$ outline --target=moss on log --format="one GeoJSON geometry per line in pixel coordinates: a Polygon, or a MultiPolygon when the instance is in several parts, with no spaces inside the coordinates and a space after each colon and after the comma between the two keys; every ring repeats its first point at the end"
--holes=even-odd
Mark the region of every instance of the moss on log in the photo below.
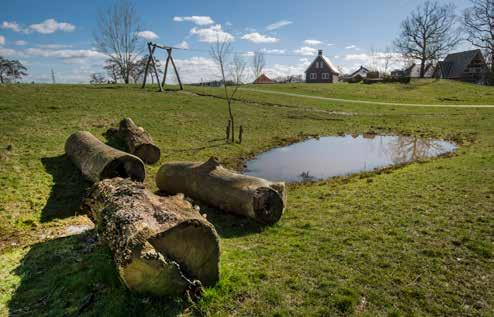
{"type": "Polygon", "coordinates": [[[156,175],[156,183],[159,189],[170,194],[182,193],[190,197],[201,201],[209,205],[228,212],[249,217],[261,223],[270,225],[275,223],[281,218],[286,202],[285,184],[272,182],[259,178],[239,174],[224,168],[216,158],[210,158],[206,163],[181,162],[174,162],[163,164],[156,175]]]}
{"type": "Polygon", "coordinates": [[[136,156],[118,150],[105,144],[100,141],[90,133],[86,131],[80,131],[71,135],[67,140],[65,146],[65,150],[66,154],[85,176],[92,181],[96,182],[103,179],[117,177],[130,178],[137,181],[143,181],[145,177],[145,170],[143,162],[136,156]]]}
{"type": "Polygon", "coordinates": [[[180,195],[169,197],[160,197],[145,189],[143,184],[120,178],[112,178],[94,184],[82,207],[97,226],[98,233],[102,239],[111,249],[121,279],[130,290],[160,296],[170,296],[181,295],[188,290],[195,292],[196,285],[212,285],[219,280],[219,238],[213,226],[203,217],[180,195]]]}
{"type": "Polygon", "coordinates": [[[160,160],[160,151],[159,147],[155,145],[150,135],[143,128],[136,125],[131,118],[124,118],[119,124],[119,128],[117,129],[112,128],[107,131],[107,134],[111,136],[119,139],[125,143],[130,153],[135,155],[147,164],[153,164],[160,160]]]}

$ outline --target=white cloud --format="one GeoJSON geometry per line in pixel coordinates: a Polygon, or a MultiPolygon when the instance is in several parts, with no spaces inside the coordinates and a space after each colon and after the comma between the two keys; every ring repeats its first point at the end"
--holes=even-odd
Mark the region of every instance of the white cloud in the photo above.
{"type": "Polygon", "coordinates": [[[246,34],[241,37],[242,39],[247,40],[254,43],[275,43],[279,41],[279,39],[274,37],[267,36],[256,32],[252,33],[250,33],[246,34]]]}
{"type": "Polygon", "coordinates": [[[247,57],[253,57],[255,54],[255,52],[251,51],[250,51],[243,53],[242,56],[247,57]]]}
{"type": "Polygon", "coordinates": [[[37,47],[49,49],[59,49],[68,48],[72,47],[72,45],[60,44],[38,44],[37,47]]]}
{"type": "Polygon", "coordinates": [[[58,22],[54,19],[52,18],[46,20],[41,23],[37,24],[33,24],[29,26],[29,30],[44,34],[50,34],[56,32],[56,31],[71,32],[75,30],[75,26],[69,23],[65,22],[58,22]]]}
{"type": "Polygon", "coordinates": [[[3,21],[1,28],[4,29],[9,29],[16,32],[22,32],[22,29],[19,24],[18,24],[14,21],[11,22],[7,21],[3,21]]]}
{"type": "Polygon", "coordinates": [[[316,54],[317,53],[317,49],[311,47],[305,46],[293,51],[295,52],[294,53],[301,55],[307,56],[311,56],[316,54]]]}
{"type": "Polygon", "coordinates": [[[328,43],[327,46],[334,46],[336,44],[331,43],[328,43]]]}
{"type": "Polygon", "coordinates": [[[361,54],[348,54],[344,56],[344,60],[349,61],[368,61],[370,58],[371,57],[367,54],[363,53],[361,54]]]}
{"type": "Polygon", "coordinates": [[[261,52],[268,54],[285,54],[286,50],[282,49],[268,49],[265,48],[261,49],[261,52]]]}
{"type": "Polygon", "coordinates": [[[137,36],[144,39],[149,40],[159,39],[158,38],[160,37],[155,33],[151,31],[147,30],[146,31],[142,31],[137,33],[137,36]]]}
{"type": "Polygon", "coordinates": [[[0,47],[0,56],[18,56],[23,54],[19,54],[16,50],[7,48],[4,48],[0,47]]]}
{"type": "Polygon", "coordinates": [[[175,47],[185,49],[189,49],[189,44],[185,41],[183,41],[175,45],[175,47]]]}
{"type": "Polygon", "coordinates": [[[232,41],[236,38],[231,34],[222,30],[222,26],[219,24],[204,28],[199,28],[195,27],[191,29],[190,34],[199,36],[199,41],[203,42],[212,43],[216,42],[218,40],[221,42],[227,42],[232,41]]]}
{"type": "Polygon", "coordinates": [[[0,45],[4,45],[6,41],[4,36],[0,35],[0,45]]]}
{"type": "Polygon", "coordinates": [[[18,40],[13,43],[18,46],[23,46],[28,44],[28,42],[23,40],[18,40]]]}
{"type": "Polygon", "coordinates": [[[183,17],[175,16],[173,19],[173,21],[177,22],[181,22],[186,21],[195,23],[197,25],[203,26],[213,24],[214,22],[212,18],[208,16],[195,16],[183,17]]]}
{"type": "Polygon", "coordinates": [[[67,59],[88,58],[103,58],[107,56],[95,50],[52,50],[36,48],[29,48],[24,51],[27,55],[43,57],[50,57],[67,59]]]}
{"type": "MultiPolygon", "coordinates": [[[[215,80],[219,79],[219,73],[218,68],[216,64],[212,59],[203,57],[193,57],[188,59],[175,59],[175,62],[179,71],[180,77],[183,82],[188,83],[197,83],[201,81],[206,81],[215,80]]],[[[173,78],[173,74],[171,77],[173,78]]]]}
{"type": "Polygon", "coordinates": [[[324,42],[317,40],[312,39],[308,39],[304,41],[304,44],[310,46],[315,46],[320,45],[324,42]]]}
{"type": "Polygon", "coordinates": [[[346,46],[345,49],[349,49],[360,50],[356,45],[348,45],[350,46],[346,46]]]}
{"type": "Polygon", "coordinates": [[[286,20],[280,20],[282,21],[278,21],[267,26],[266,29],[270,31],[278,29],[291,24],[294,22],[286,20]]]}

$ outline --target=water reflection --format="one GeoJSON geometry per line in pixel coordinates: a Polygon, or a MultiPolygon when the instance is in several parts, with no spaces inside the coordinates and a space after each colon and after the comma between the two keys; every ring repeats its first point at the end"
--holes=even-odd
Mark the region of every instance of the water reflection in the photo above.
{"type": "Polygon", "coordinates": [[[393,165],[405,163],[420,159],[432,157],[453,151],[457,146],[452,143],[440,140],[425,139],[411,136],[380,136],[373,134],[355,135],[324,137],[317,139],[312,139],[285,147],[274,149],[261,154],[254,159],[248,162],[245,174],[261,177],[275,181],[281,181],[296,182],[330,178],[336,176],[346,175],[363,171],[368,171],[393,165]]]}

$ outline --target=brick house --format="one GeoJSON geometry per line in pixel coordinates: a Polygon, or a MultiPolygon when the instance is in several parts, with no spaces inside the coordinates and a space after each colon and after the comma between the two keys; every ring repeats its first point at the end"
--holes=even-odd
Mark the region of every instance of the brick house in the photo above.
{"type": "Polygon", "coordinates": [[[338,82],[339,78],[339,73],[337,69],[328,58],[323,55],[323,51],[319,49],[318,55],[310,65],[305,72],[306,78],[306,83],[333,83],[338,82]]]}

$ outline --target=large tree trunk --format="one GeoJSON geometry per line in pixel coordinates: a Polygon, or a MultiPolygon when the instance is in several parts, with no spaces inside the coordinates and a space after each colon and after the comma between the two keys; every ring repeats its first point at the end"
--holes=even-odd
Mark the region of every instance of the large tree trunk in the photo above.
{"type": "Polygon", "coordinates": [[[65,146],[65,153],[87,178],[94,182],[107,178],[111,178],[119,176],[125,178],[129,177],[133,180],[139,181],[143,181],[145,177],[145,170],[143,162],[136,156],[120,151],[105,144],[100,141],[90,133],[86,131],[80,131],[71,135],[67,140],[65,146]]]}
{"type": "Polygon", "coordinates": [[[275,183],[259,178],[238,174],[221,166],[216,158],[210,158],[206,163],[179,162],[165,163],[159,170],[156,176],[156,182],[159,189],[170,194],[182,193],[190,197],[201,201],[211,206],[216,207],[225,211],[249,217],[263,224],[274,224],[281,218],[286,202],[285,183],[275,183]]]}
{"type": "Polygon", "coordinates": [[[107,133],[124,141],[130,153],[135,155],[142,159],[146,164],[154,164],[160,159],[160,149],[154,143],[151,137],[143,128],[136,125],[131,118],[124,118],[119,124],[119,129],[109,129],[107,133]]]}
{"type": "Polygon", "coordinates": [[[143,184],[120,178],[114,178],[95,183],[83,205],[83,209],[96,224],[99,235],[111,250],[121,278],[130,290],[159,296],[170,295],[182,295],[187,289],[195,291],[197,286],[203,285],[210,286],[219,280],[219,238],[213,226],[202,217],[182,195],[170,197],[160,197],[145,189],[143,184]]]}

